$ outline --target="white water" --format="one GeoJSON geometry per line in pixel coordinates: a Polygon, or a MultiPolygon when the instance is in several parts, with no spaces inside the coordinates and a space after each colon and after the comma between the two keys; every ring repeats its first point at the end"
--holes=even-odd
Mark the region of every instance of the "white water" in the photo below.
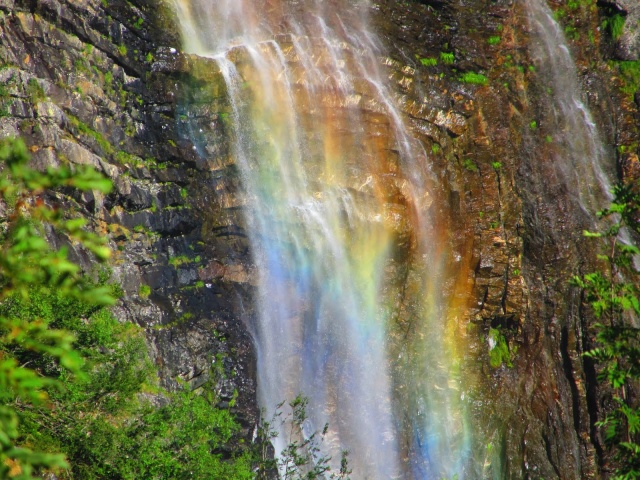
{"type": "MultiPolygon", "coordinates": [[[[367,2],[329,1],[290,2],[271,0],[175,0],[186,51],[216,60],[226,84],[231,117],[234,159],[241,172],[247,199],[247,231],[259,273],[256,324],[252,326],[257,351],[260,404],[270,413],[277,404],[301,394],[309,398],[308,433],[330,424],[324,450],[338,462],[341,450],[348,450],[354,479],[429,478],[463,478],[470,437],[461,404],[460,372],[456,370],[451,337],[456,333],[446,325],[447,311],[441,284],[449,267],[442,237],[428,209],[433,201],[425,151],[406,129],[380,70],[378,41],[367,25],[367,2]],[[411,257],[412,290],[393,281],[396,249],[404,248],[411,257]],[[407,325],[395,324],[402,306],[407,325]]],[[[278,455],[290,439],[283,428],[274,444],[278,455]]]]}
{"type": "Polygon", "coordinates": [[[533,38],[530,44],[530,50],[536,70],[544,82],[548,94],[552,99],[548,102],[551,109],[540,122],[539,128],[550,135],[554,149],[554,166],[555,178],[545,178],[551,189],[563,184],[568,198],[580,207],[587,216],[594,218],[594,213],[607,206],[611,198],[612,184],[605,167],[608,160],[600,135],[588,109],[582,99],[583,95],[574,60],[572,59],[566,39],[560,25],[554,20],[552,11],[544,0],[525,0],[531,31],[533,38]]]}

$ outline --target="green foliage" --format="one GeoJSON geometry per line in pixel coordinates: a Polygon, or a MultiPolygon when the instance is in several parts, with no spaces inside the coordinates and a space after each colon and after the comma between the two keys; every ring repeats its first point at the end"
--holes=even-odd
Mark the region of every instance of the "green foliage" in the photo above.
{"type": "Polygon", "coordinates": [[[188,390],[172,394],[162,391],[163,406],[155,407],[139,398],[149,379],[154,378],[153,371],[140,330],[119,323],[109,315],[106,328],[89,328],[102,333],[101,343],[79,341],[86,352],[91,368],[83,381],[68,382],[66,390],[51,396],[55,406],[53,410],[27,411],[23,413],[23,422],[26,426],[25,439],[32,444],[63,451],[69,459],[70,469],[57,473],[60,479],[177,479],[198,478],[251,479],[251,453],[244,450],[230,455],[227,445],[240,428],[229,411],[216,408],[213,403],[216,399],[194,394],[188,390]]]}
{"type": "Polygon", "coordinates": [[[491,45],[496,45],[500,43],[501,41],[501,37],[499,36],[491,36],[487,41],[488,44],[491,45]]]}
{"type": "Polygon", "coordinates": [[[479,85],[483,86],[488,84],[488,78],[481,74],[474,72],[464,72],[460,78],[461,82],[479,85]]]}
{"type": "Polygon", "coordinates": [[[478,172],[479,170],[475,162],[468,158],[463,160],[463,167],[467,170],[473,172],[478,172]]]}
{"type": "Polygon", "coordinates": [[[493,328],[489,330],[488,337],[490,348],[489,352],[490,358],[490,365],[494,368],[499,368],[503,363],[509,367],[512,367],[511,355],[507,341],[503,334],[498,330],[493,328]]]}
{"type": "Polygon", "coordinates": [[[258,449],[256,453],[257,466],[255,479],[266,480],[274,477],[272,472],[279,471],[281,480],[349,480],[351,472],[348,462],[348,452],[342,451],[340,466],[337,472],[332,470],[330,465],[331,457],[322,454],[321,449],[328,430],[328,423],[321,432],[316,431],[309,435],[303,434],[303,426],[307,420],[307,412],[308,398],[298,395],[294,400],[288,403],[289,413],[283,416],[282,408],[285,402],[278,405],[275,413],[270,421],[262,421],[258,430],[258,449]],[[271,458],[268,451],[268,444],[278,436],[275,425],[285,426],[288,433],[287,446],[278,458],[271,458]]]}
{"type": "Polygon", "coordinates": [[[44,237],[45,227],[74,242],[82,244],[102,262],[111,255],[101,238],[84,230],[85,220],[65,218],[62,211],[45,203],[46,193],[50,189],[69,187],[85,190],[93,189],[109,192],[111,185],[92,169],[49,169],[44,173],[33,170],[27,164],[29,159],[26,147],[21,140],[5,139],[0,144],[0,161],[5,162],[0,178],[0,195],[9,208],[1,238],[2,250],[0,257],[0,392],[0,478],[31,479],[38,468],[66,467],[66,463],[61,455],[35,452],[19,443],[21,432],[19,409],[46,408],[50,392],[61,386],[59,375],[79,374],[83,363],[79,353],[71,346],[75,337],[51,321],[49,311],[39,304],[43,296],[55,294],[61,302],[80,302],[94,306],[106,305],[114,302],[107,288],[91,285],[84,278],[78,266],[68,260],[66,249],[52,250],[44,237]]]}
{"type": "Polygon", "coordinates": [[[127,164],[136,166],[144,163],[141,158],[123,151],[119,149],[115,154],[115,159],[121,164],[125,165],[127,164]]]}
{"type": "Polygon", "coordinates": [[[205,397],[186,392],[169,395],[167,404],[159,408],[143,405],[125,421],[103,415],[91,416],[87,421],[77,422],[64,430],[69,433],[64,443],[71,446],[69,453],[73,469],[69,478],[86,479],[186,479],[195,478],[252,479],[250,455],[246,453],[232,456],[232,461],[223,460],[221,451],[239,428],[228,411],[215,408],[205,397]]]}
{"type": "Polygon", "coordinates": [[[622,92],[629,95],[633,95],[640,90],[640,60],[635,61],[623,61],[615,62],[615,64],[619,70],[621,79],[623,80],[622,92]]]}
{"type": "Polygon", "coordinates": [[[98,260],[106,260],[110,253],[101,238],[86,231],[84,220],[64,217],[64,210],[47,204],[50,190],[63,187],[109,191],[112,184],[90,169],[50,169],[43,173],[29,169],[27,150],[22,141],[0,142],[0,159],[6,163],[0,177],[0,193],[8,208],[2,236],[2,253],[0,257],[0,479],[32,480],[53,471],[59,479],[185,479],[190,478],[251,479],[253,456],[250,450],[235,451],[227,445],[240,428],[229,412],[214,407],[216,399],[186,391],[171,394],[155,388],[155,374],[141,330],[134,325],[117,322],[108,308],[122,292],[118,286],[108,284],[109,272],[103,269],[90,278],[68,260],[64,249],[57,251],[50,248],[44,237],[44,232],[56,231],[58,235],[94,253],[98,260]],[[151,406],[142,394],[153,390],[162,407],[151,406]]]}
{"type": "Polygon", "coordinates": [[[626,17],[619,13],[616,13],[609,17],[608,17],[603,21],[602,26],[611,36],[614,40],[618,40],[621,36],[623,32],[626,17]]]}
{"type": "Polygon", "coordinates": [[[628,319],[640,317],[640,276],[634,264],[634,257],[640,256],[640,251],[636,246],[623,243],[620,239],[621,229],[625,228],[640,233],[640,195],[632,187],[618,185],[614,190],[614,202],[598,215],[611,221],[610,226],[600,233],[584,232],[586,237],[600,239],[607,247],[606,254],[597,256],[605,267],[601,270],[574,277],[572,283],[584,290],[585,298],[599,322],[596,326],[596,346],[584,354],[597,364],[600,380],[609,384],[612,389],[613,407],[597,425],[604,429],[606,441],[614,451],[618,466],[614,479],[636,479],[640,474],[640,409],[630,392],[631,385],[636,384],[640,377],[640,330],[628,319]]]}
{"type": "Polygon", "coordinates": [[[143,298],[148,298],[151,293],[151,288],[150,286],[145,284],[141,284],[139,288],[139,296],[143,298]]]}
{"type": "Polygon", "coordinates": [[[423,66],[435,66],[439,63],[438,62],[437,58],[433,57],[429,57],[427,58],[421,58],[420,61],[423,66]]]}
{"type": "Polygon", "coordinates": [[[44,100],[47,97],[43,89],[39,83],[36,78],[32,78],[27,82],[26,87],[26,92],[30,99],[32,103],[37,103],[44,100]]]}
{"type": "Polygon", "coordinates": [[[71,114],[67,114],[67,117],[72,126],[76,128],[78,132],[82,134],[90,137],[94,139],[95,141],[104,152],[104,153],[109,155],[114,154],[115,150],[109,141],[105,139],[103,135],[93,129],[71,114]]]}
{"type": "Polygon", "coordinates": [[[104,78],[105,92],[106,93],[110,96],[114,95],[116,93],[115,92],[113,88],[113,74],[110,70],[104,74],[104,78]]]}
{"type": "Polygon", "coordinates": [[[452,65],[455,61],[455,57],[453,53],[447,52],[441,52],[440,55],[440,59],[444,65],[452,65]]]}

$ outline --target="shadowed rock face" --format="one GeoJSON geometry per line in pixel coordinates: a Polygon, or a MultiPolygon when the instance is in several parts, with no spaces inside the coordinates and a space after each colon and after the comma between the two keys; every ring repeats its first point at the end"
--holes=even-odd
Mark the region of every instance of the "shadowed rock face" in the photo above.
{"type": "MultiPolygon", "coordinates": [[[[466,478],[600,478],[607,457],[594,424],[606,407],[606,394],[597,387],[594,368],[580,354],[592,346],[592,319],[582,310],[580,294],[566,283],[573,274],[590,269],[595,251],[579,237],[585,221],[570,206],[567,189],[553,182],[556,144],[548,141],[545,121],[552,106],[551,93],[529,47],[534,35],[521,2],[460,0],[398,2],[372,1],[369,20],[382,40],[386,54],[380,61],[413,134],[424,144],[437,186],[433,213],[446,225],[443,241],[469,264],[445,289],[460,313],[455,323],[466,336],[460,364],[470,380],[464,388],[469,400],[472,460],[465,470],[466,478]],[[491,364],[492,332],[498,330],[505,339],[513,366],[491,364]],[[486,85],[461,80],[468,71],[485,75],[486,85]]],[[[181,53],[177,30],[168,8],[160,3],[108,1],[24,1],[0,0],[0,112],[0,136],[21,135],[27,139],[36,165],[91,164],[113,179],[116,189],[111,195],[86,194],[68,206],[89,217],[94,228],[108,236],[116,253],[112,269],[126,292],[115,313],[144,327],[163,384],[174,388],[176,377],[217,390],[222,404],[238,394],[237,406],[249,433],[257,417],[254,354],[248,326],[255,324],[256,275],[241,209],[247,204],[232,150],[227,87],[215,61],[181,53]]],[[[561,28],[576,28],[580,38],[567,41],[577,65],[577,81],[605,144],[606,160],[627,182],[639,177],[637,147],[623,150],[616,159],[615,147],[637,143],[638,115],[633,101],[619,93],[603,56],[635,38],[630,26],[616,47],[598,34],[588,40],[601,21],[598,11],[581,8],[563,17],[561,28]]],[[[409,257],[410,233],[398,225],[397,267],[388,276],[405,280],[403,261],[409,257]]],[[[636,14],[632,2],[614,2],[629,18],[636,14]]],[[[401,317],[411,312],[400,300],[395,306],[401,317]]]]}
{"type": "MultiPolygon", "coordinates": [[[[108,237],[114,251],[113,278],[122,285],[125,295],[116,308],[116,315],[143,327],[163,385],[173,389],[181,378],[196,387],[206,384],[217,392],[222,405],[237,396],[236,408],[250,435],[256,420],[254,357],[250,338],[242,322],[251,315],[251,277],[247,274],[248,254],[242,226],[235,212],[234,175],[224,162],[214,164],[197,155],[178,101],[187,97],[207,103],[200,113],[220,139],[215,148],[225,153],[224,126],[206,109],[220,94],[207,78],[198,77],[198,62],[176,52],[179,45],[172,14],[164,4],[89,1],[55,2],[1,2],[0,75],[3,88],[0,136],[25,136],[36,165],[91,164],[113,180],[115,189],[108,197],[88,192],[67,206],[90,218],[92,227],[108,237]],[[229,197],[214,195],[229,190],[229,197]]],[[[86,259],[82,251],[73,252],[82,263],[86,259]]],[[[189,113],[197,118],[197,109],[189,113]]]]}

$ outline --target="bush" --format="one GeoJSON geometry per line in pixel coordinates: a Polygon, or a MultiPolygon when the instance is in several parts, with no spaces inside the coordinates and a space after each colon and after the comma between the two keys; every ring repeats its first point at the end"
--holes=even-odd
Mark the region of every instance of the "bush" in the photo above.
{"type": "Polygon", "coordinates": [[[596,346],[585,353],[585,357],[593,360],[599,373],[598,378],[612,389],[611,408],[596,425],[603,428],[606,442],[613,451],[618,464],[614,478],[620,480],[640,477],[640,408],[631,388],[640,380],[640,329],[628,319],[640,319],[640,272],[635,268],[634,259],[640,255],[640,249],[623,241],[621,230],[626,228],[640,235],[640,195],[630,187],[619,186],[614,189],[614,201],[609,208],[599,213],[600,217],[612,219],[612,225],[601,233],[585,232],[585,236],[604,240],[607,252],[600,256],[604,269],[573,278],[573,283],[584,290],[586,300],[599,322],[596,326],[596,346]]]}
{"type": "Polygon", "coordinates": [[[121,289],[108,283],[109,270],[102,270],[92,277],[67,259],[66,250],[52,250],[42,234],[51,228],[70,241],[77,241],[103,261],[110,257],[103,240],[85,230],[83,220],[64,217],[65,209],[47,205],[51,188],[64,187],[109,191],[111,185],[93,170],[52,169],[43,174],[30,169],[25,145],[20,141],[0,142],[0,158],[6,165],[0,177],[0,194],[10,209],[4,231],[0,259],[0,441],[0,478],[30,480],[52,471],[61,479],[185,479],[189,478],[250,479],[253,462],[251,452],[235,450],[227,445],[240,428],[229,411],[216,408],[214,400],[189,391],[170,393],[155,387],[156,379],[141,329],[131,324],[120,323],[108,309],[121,289]],[[142,393],[150,391],[163,406],[154,408],[142,393]]]}
{"type": "MultiPolygon", "coordinates": [[[[40,306],[40,298],[54,293],[61,303],[80,301],[90,308],[111,304],[113,300],[106,288],[87,284],[78,266],[68,261],[66,249],[52,250],[43,236],[44,229],[50,229],[74,242],[82,244],[101,261],[107,260],[110,254],[102,239],[84,229],[84,220],[64,217],[63,211],[46,204],[46,192],[50,189],[69,187],[83,190],[96,189],[107,193],[112,185],[91,169],[50,169],[43,173],[27,167],[29,158],[25,144],[19,140],[6,139],[0,142],[0,161],[5,163],[0,179],[0,195],[8,209],[0,240],[2,247],[0,258],[0,300],[3,300],[0,315],[0,478],[32,479],[33,472],[41,468],[67,467],[64,457],[58,454],[34,452],[21,442],[20,413],[47,409],[49,393],[63,386],[58,376],[80,374],[83,361],[72,345],[73,335],[57,327],[51,319],[55,312],[52,305],[40,306]]],[[[55,444],[55,437],[43,435],[43,443],[55,444]]]]}

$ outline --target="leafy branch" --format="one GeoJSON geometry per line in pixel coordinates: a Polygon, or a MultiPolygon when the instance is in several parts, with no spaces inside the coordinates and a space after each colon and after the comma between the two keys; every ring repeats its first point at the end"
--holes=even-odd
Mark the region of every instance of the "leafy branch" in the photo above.
{"type": "Polygon", "coordinates": [[[640,194],[630,186],[620,186],[614,188],[614,202],[597,215],[613,221],[603,232],[583,232],[586,237],[602,239],[608,251],[597,258],[604,263],[604,269],[573,278],[572,283],[584,290],[586,300],[598,320],[596,339],[597,346],[583,354],[595,361],[599,371],[598,378],[612,387],[613,407],[596,425],[603,428],[606,442],[613,450],[618,466],[614,478],[620,480],[640,477],[640,409],[634,396],[629,393],[640,377],[640,330],[636,325],[640,315],[640,292],[639,273],[634,264],[640,254],[640,250],[626,241],[627,233],[640,234],[640,194]]]}
{"type": "MultiPolygon", "coordinates": [[[[0,236],[0,302],[6,303],[13,296],[18,296],[27,304],[41,292],[53,292],[64,297],[80,299],[95,305],[112,304],[114,300],[107,288],[90,286],[83,277],[80,267],[68,260],[66,249],[53,250],[45,238],[45,231],[53,231],[86,248],[100,261],[108,260],[110,253],[102,238],[84,229],[86,222],[82,219],[68,219],[62,209],[49,205],[44,198],[51,189],[69,188],[110,192],[111,183],[89,167],[75,170],[64,168],[50,168],[41,173],[28,166],[29,156],[25,144],[20,140],[7,139],[0,142],[0,160],[3,164],[0,176],[0,196],[5,212],[5,219],[0,236]]],[[[34,360],[47,359],[59,369],[64,369],[73,374],[80,373],[82,362],[81,356],[73,347],[74,336],[63,330],[52,328],[40,318],[29,318],[18,315],[0,315],[0,477],[23,480],[30,480],[37,467],[68,467],[63,455],[35,452],[15,445],[19,434],[19,420],[17,409],[19,405],[47,406],[48,402],[48,389],[61,386],[59,380],[27,362],[21,364],[18,360],[20,352],[28,352],[34,360]]]]}

